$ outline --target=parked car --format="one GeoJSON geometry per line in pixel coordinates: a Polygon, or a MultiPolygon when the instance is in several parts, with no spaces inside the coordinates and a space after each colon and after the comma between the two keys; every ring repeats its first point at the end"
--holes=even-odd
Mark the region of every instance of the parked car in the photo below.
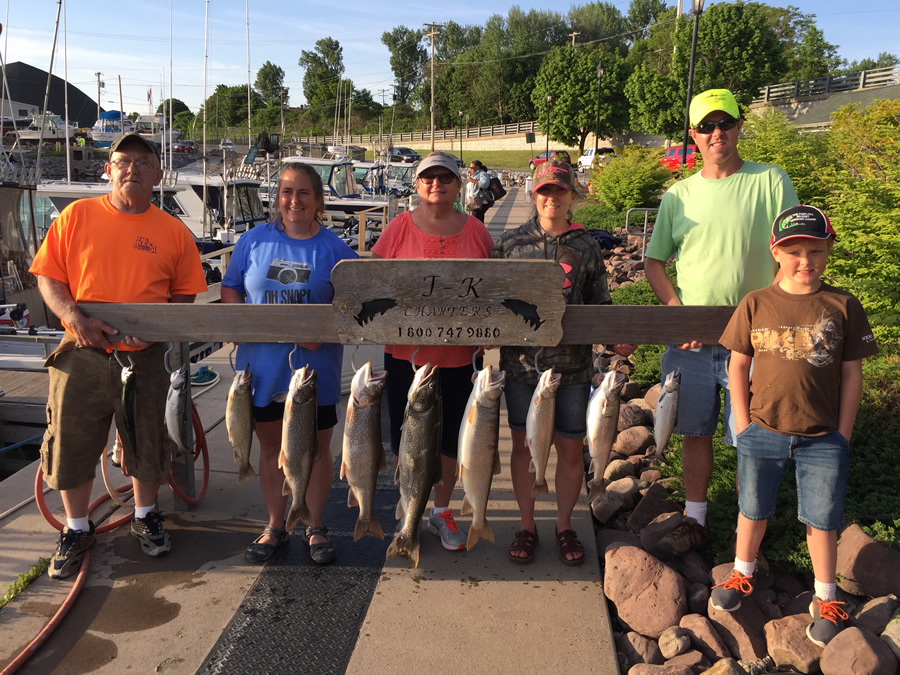
{"type": "MultiPolygon", "coordinates": [[[[595,148],[588,148],[578,159],[576,168],[580,172],[584,172],[590,170],[594,164],[595,156],[595,148]]],[[[610,146],[597,147],[596,155],[599,166],[603,166],[611,158],[617,156],[614,148],[610,146]]]]}
{"type": "Polygon", "coordinates": [[[529,168],[532,172],[538,166],[544,163],[549,159],[571,164],[571,159],[569,154],[567,151],[559,150],[552,150],[548,152],[541,152],[538,156],[531,159],[529,163],[529,168]]]}
{"type": "Polygon", "coordinates": [[[235,145],[231,139],[226,138],[221,141],[219,145],[219,149],[222,150],[235,151],[235,145]]]}
{"type": "MultiPolygon", "coordinates": [[[[674,172],[680,171],[681,165],[683,146],[679,145],[668,149],[665,155],[660,159],[659,164],[664,167],[674,172]]],[[[686,168],[693,168],[695,165],[695,154],[698,148],[694,145],[688,145],[687,149],[686,168]]]]}
{"type": "Polygon", "coordinates": [[[198,147],[196,141],[183,139],[177,141],[172,144],[172,151],[175,153],[184,153],[188,154],[197,152],[198,147]]]}
{"type": "Polygon", "coordinates": [[[391,149],[390,156],[390,161],[395,162],[400,162],[413,163],[418,162],[421,158],[420,154],[408,147],[395,147],[391,149]]]}

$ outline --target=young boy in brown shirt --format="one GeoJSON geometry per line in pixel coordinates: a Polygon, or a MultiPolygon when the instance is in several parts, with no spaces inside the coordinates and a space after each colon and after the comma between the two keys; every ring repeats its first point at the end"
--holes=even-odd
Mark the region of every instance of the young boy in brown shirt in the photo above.
{"type": "Polygon", "coordinates": [[[768,520],[774,513],[784,467],[790,458],[795,462],[799,520],[806,525],[807,541],[815,577],[815,596],[809,608],[813,619],[806,632],[811,641],[822,647],[841,631],[847,615],[836,600],[836,563],[837,531],[843,521],[849,465],[849,443],[862,389],[861,359],[878,351],[863,307],[853,295],[820,282],[836,235],[825,213],[814,207],[801,205],[784,210],[774,221],[770,249],[781,270],[781,278],[767,288],[748,294],[738,306],[719,342],[730,350],[729,385],[737,432],[739,508],[734,570],[727,580],[713,587],[710,601],[714,608],[732,613],[753,590],[756,557],[768,520]]]}

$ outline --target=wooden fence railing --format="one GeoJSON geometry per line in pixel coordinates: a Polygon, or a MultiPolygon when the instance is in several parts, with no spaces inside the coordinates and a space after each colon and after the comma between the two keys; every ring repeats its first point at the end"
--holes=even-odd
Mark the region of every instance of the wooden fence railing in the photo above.
{"type": "MultiPolygon", "coordinates": [[[[528,121],[499,125],[476,127],[466,127],[435,130],[434,140],[447,140],[521,134],[526,133],[537,133],[539,129],[536,121],[528,121]]],[[[301,137],[291,140],[297,143],[309,143],[331,145],[356,144],[369,144],[379,141],[379,134],[354,134],[347,136],[323,136],[301,137]]],[[[380,138],[382,142],[396,146],[404,142],[425,141],[431,140],[431,133],[427,131],[417,131],[413,132],[396,132],[392,134],[382,134],[380,138]]]]}
{"type": "Polygon", "coordinates": [[[753,102],[756,103],[834,93],[900,84],[900,64],[892,66],[859,72],[770,85],[760,90],[753,102]]]}

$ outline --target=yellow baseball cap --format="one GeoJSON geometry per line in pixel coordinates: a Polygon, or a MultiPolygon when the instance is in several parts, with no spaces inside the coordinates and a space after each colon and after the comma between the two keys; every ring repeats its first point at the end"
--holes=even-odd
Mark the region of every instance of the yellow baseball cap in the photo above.
{"type": "Polygon", "coordinates": [[[723,111],[738,120],[741,116],[737,103],[732,93],[726,89],[710,89],[694,97],[691,102],[689,110],[689,117],[691,126],[695,126],[709,114],[716,111],[723,111]]]}

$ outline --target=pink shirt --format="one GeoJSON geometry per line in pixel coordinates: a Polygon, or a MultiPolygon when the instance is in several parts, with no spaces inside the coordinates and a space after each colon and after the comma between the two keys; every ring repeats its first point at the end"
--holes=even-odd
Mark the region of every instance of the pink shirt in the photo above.
{"type": "MultiPolygon", "coordinates": [[[[440,237],[423,233],[414,223],[410,212],[405,212],[392,220],[371,250],[380,258],[397,259],[449,258],[488,258],[493,248],[493,242],[483,223],[469,215],[461,232],[457,235],[440,237]]],[[[476,346],[420,346],[415,356],[416,364],[421,365],[427,362],[443,367],[456,367],[471,365],[476,346]]],[[[387,345],[385,351],[395,358],[411,361],[416,345],[387,345]]]]}

